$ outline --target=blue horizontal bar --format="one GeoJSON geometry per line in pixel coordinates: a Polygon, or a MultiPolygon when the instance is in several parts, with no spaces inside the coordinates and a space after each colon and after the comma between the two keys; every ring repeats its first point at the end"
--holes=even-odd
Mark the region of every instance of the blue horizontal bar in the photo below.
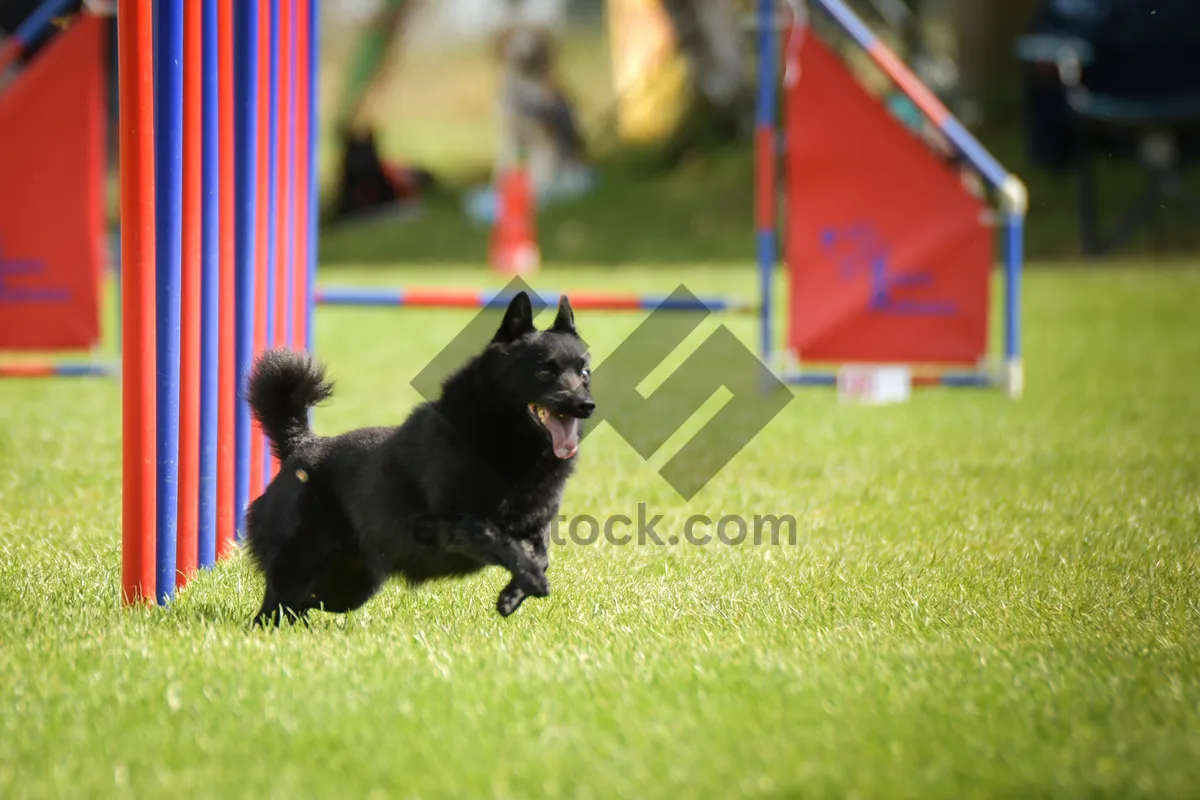
{"type": "Polygon", "coordinates": [[[55,365],[55,373],[62,377],[105,377],[115,375],[119,370],[119,366],[112,364],[82,363],[64,363],[55,365]]]}
{"type": "Polygon", "coordinates": [[[324,288],[317,291],[317,295],[320,303],[326,305],[384,306],[404,305],[404,292],[384,290],[368,290],[348,288],[324,288]]]}

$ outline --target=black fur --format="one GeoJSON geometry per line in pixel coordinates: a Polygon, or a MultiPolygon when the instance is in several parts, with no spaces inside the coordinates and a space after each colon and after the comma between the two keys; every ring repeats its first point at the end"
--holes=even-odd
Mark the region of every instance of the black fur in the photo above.
{"type": "Polygon", "coordinates": [[[266,577],[266,592],[256,623],[301,619],[313,608],[342,613],[359,607],[372,597],[389,577],[398,574],[414,585],[436,578],[466,575],[489,565],[502,566],[513,578],[498,596],[497,609],[507,617],[529,596],[548,596],[548,534],[575,459],[556,456],[549,429],[530,408],[532,404],[580,421],[593,413],[586,348],[577,334],[568,298],[562,298],[553,327],[537,332],[529,299],[523,291],[511,302],[499,329],[485,350],[445,381],[439,400],[418,406],[401,426],[358,429],[335,437],[316,437],[307,426],[308,407],[331,396],[322,368],[302,354],[278,350],[265,353],[256,364],[247,387],[251,407],[281,461],[280,472],[247,512],[248,549],[266,577]]]}

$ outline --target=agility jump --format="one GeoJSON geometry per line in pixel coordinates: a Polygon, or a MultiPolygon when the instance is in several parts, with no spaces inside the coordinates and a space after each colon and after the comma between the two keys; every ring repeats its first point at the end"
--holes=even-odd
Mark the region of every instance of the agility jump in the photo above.
{"type": "Polygon", "coordinates": [[[791,0],[784,7],[774,0],[758,0],[757,257],[761,298],[760,343],[763,359],[792,384],[831,385],[837,382],[837,365],[857,363],[903,365],[911,370],[913,385],[1001,387],[1016,398],[1023,390],[1019,305],[1027,195],[1023,183],[994,159],[842,0],[791,0]],[[994,212],[964,186],[960,176],[870,95],[813,30],[808,6],[820,11],[870,57],[923,114],[938,136],[987,183],[998,209],[994,212]],[[991,307],[990,287],[998,237],[1003,243],[1003,344],[997,360],[988,344],[991,307]],[[780,243],[788,277],[786,308],[777,307],[774,279],[780,243]],[[786,344],[782,352],[776,343],[775,318],[781,313],[786,317],[786,344]],[[785,209],[777,214],[780,148],[785,209]],[[791,18],[781,31],[776,21],[781,9],[791,18]],[[782,83],[783,127],[776,112],[782,83]]]}

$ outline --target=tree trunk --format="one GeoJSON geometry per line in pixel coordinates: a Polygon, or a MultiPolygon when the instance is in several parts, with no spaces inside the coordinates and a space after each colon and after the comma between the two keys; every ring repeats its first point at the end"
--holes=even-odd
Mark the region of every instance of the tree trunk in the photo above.
{"type": "Polygon", "coordinates": [[[1015,56],[1015,38],[1026,30],[1033,13],[1040,4],[1040,0],[977,0],[956,3],[955,20],[958,59],[963,89],[966,95],[981,103],[985,123],[1002,125],[1015,120],[1019,109],[1018,63],[1015,56]]]}
{"type": "Polygon", "coordinates": [[[703,103],[713,115],[727,123],[735,131],[745,131],[752,122],[752,93],[745,71],[745,60],[736,13],[731,0],[663,0],[663,6],[675,29],[678,45],[688,65],[691,81],[703,103]]]}

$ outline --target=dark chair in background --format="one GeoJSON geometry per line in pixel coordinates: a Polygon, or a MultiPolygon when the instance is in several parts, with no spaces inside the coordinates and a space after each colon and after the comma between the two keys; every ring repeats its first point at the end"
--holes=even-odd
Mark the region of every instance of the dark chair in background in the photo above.
{"type": "Polygon", "coordinates": [[[1017,40],[1017,53],[1024,65],[1027,142],[1034,164],[1059,172],[1074,171],[1082,252],[1088,257],[1100,257],[1119,248],[1169,202],[1177,203],[1200,225],[1200,197],[1190,191],[1183,178],[1186,168],[1200,158],[1200,0],[1049,0],[1035,18],[1029,34],[1017,40]],[[1109,232],[1102,231],[1095,163],[1098,154],[1134,160],[1147,178],[1145,191],[1125,208],[1109,232]]]}

